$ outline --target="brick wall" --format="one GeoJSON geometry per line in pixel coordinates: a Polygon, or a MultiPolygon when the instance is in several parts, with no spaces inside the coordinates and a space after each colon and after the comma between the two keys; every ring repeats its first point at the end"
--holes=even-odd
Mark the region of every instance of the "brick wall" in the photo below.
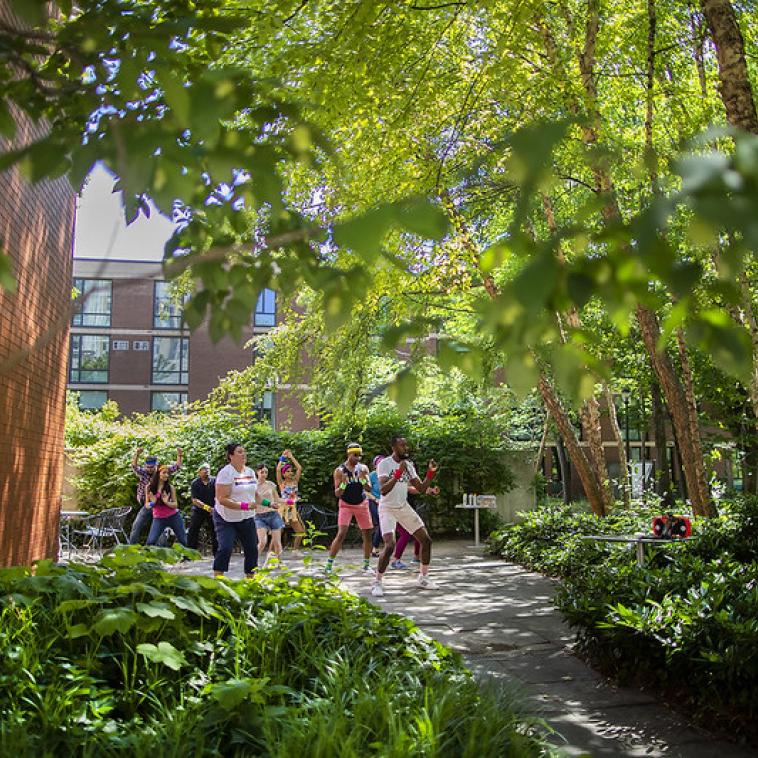
{"type": "MultiPolygon", "coordinates": [[[[0,174],[0,238],[11,257],[18,282],[18,291],[11,295],[0,291],[0,565],[26,564],[38,558],[55,557],[57,551],[58,525],[62,481],[66,375],[72,278],[71,266],[75,197],[66,179],[28,185],[15,169],[0,174]]],[[[21,124],[16,142],[23,144],[38,135],[26,124],[21,124]]],[[[8,148],[0,141],[0,152],[8,148]]]]}

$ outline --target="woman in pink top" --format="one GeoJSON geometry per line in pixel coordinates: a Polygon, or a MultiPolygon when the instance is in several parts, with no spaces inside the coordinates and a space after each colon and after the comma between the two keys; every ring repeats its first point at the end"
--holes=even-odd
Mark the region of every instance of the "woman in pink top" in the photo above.
{"type": "Polygon", "coordinates": [[[156,545],[165,528],[171,528],[182,545],[187,547],[187,541],[185,527],[183,519],[177,508],[177,501],[175,488],[169,483],[170,474],[168,466],[162,465],[154,473],[147,487],[146,494],[146,506],[152,509],[153,520],[146,545],[156,545]]]}

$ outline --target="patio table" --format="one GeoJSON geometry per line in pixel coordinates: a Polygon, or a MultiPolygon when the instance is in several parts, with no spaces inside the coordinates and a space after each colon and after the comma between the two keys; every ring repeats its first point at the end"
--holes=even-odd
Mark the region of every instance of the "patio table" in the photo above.
{"type": "Polygon", "coordinates": [[[645,545],[658,546],[669,545],[694,539],[696,537],[679,537],[670,539],[654,537],[648,534],[640,533],[633,535],[588,535],[582,536],[582,539],[595,541],[627,543],[635,545],[637,565],[641,567],[645,565],[645,545]]]}

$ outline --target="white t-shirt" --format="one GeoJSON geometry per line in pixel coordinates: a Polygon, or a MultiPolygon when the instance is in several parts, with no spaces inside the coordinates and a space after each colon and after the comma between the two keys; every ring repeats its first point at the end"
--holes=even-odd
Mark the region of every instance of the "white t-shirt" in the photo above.
{"type": "MultiPolygon", "coordinates": [[[[380,506],[395,507],[400,507],[407,503],[408,487],[411,480],[418,477],[413,463],[408,459],[406,462],[406,470],[389,493],[381,495],[380,502],[380,506]]],[[[376,470],[380,480],[384,477],[393,476],[395,471],[399,468],[400,463],[395,461],[393,457],[390,456],[383,459],[379,464],[376,470]]]]}
{"type": "Polygon", "coordinates": [[[217,496],[215,500],[215,509],[224,520],[230,522],[237,522],[252,518],[255,514],[254,507],[257,479],[251,468],[245,467],[240,473],[232,464],[228,464],[219,471],[216,477],[216,485],[232,485],[229,497],[237,502],[247,502],[251,504],[250,510],[246,511],[228,508],[220,504],[217,496]]]}

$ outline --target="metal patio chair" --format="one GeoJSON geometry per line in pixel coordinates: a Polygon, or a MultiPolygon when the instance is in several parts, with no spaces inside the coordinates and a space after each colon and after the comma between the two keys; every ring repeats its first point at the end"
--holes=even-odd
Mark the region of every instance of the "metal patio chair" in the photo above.
{"type": "Polygon", "coordinates": [[[83,549],[90,551],[103,550],[105,542],[112,541],[117,545],[128,544],[128,537],[125,531],[124,525],[127,517],[132,510],[131,506],[125,506],[105,510],[99,513],[83,518],[80,523],[80,528],[74,530],[74,534],[83,537],[83,549]]]}

